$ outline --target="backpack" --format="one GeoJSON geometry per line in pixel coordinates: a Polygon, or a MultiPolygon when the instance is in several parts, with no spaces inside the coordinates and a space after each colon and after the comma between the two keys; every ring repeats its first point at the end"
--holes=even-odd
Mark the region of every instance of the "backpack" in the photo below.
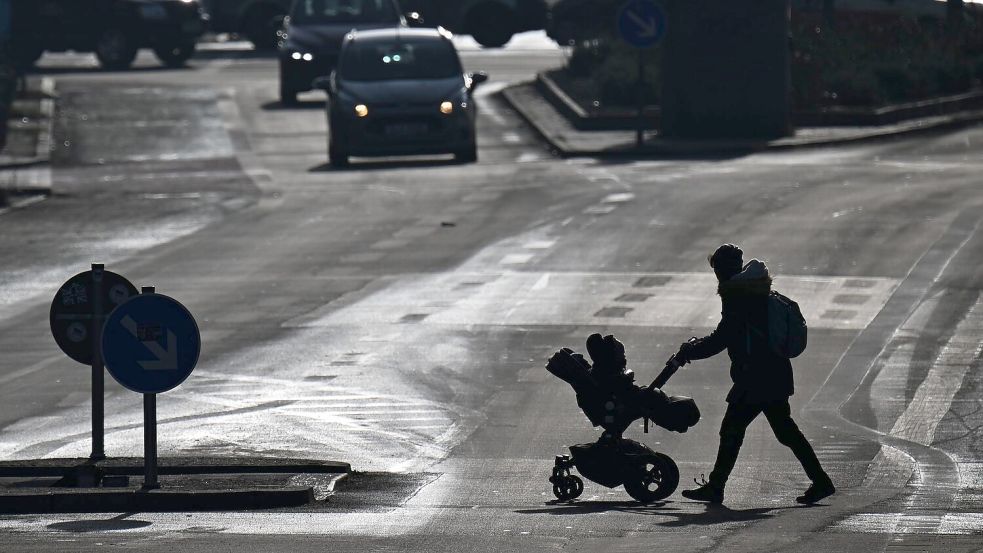
{"type": "Polygon", "coordinates": [[[768,321],[768,342],[773,352],[782,357],[791,359],[797,357],[807,348],[807,324],[796,302],[776,291],[771,291],[767,299],[768,321]]]}

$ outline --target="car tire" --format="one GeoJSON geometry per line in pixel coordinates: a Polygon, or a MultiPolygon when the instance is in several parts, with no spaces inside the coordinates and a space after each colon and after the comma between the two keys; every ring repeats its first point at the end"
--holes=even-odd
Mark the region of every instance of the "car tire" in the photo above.
{"type": "Polygon", "coordinates": [[[336,149],[330,149],[329,152],[329,162],[332,167],[337,168],[344,168],[349,166],[349,156],[346,154],[336,149]]]}
{"type": "Polygon", "coordinates": [[[251,8],[243,17],[242,30],[247,39],[253,44],[256,50],[269,51],[276,48],[278,41],[278,32],[277,17],[283,15],[279,9],[271,5],[258,5],[251,8]]]}
{"type": "Polygon", "coordinates": [[[43,47],[26,44],[19,46],[14,49],[13,55],[14,69],[21,73],[25,72],[33,67],[42,56],[44,52],[43,47]]]}
{"type": "Polygon", "coordinates": [[[493,48],[504,46],[512,37],[515,32],[515,15],[511,10],[500,4],[492,2],[488,2],[478,5],[471,9],[467,16],[467,30],[474,40],[484,47],[493,48]]]}
{"type": "Polygon", "coordinates": [[[188,44],[182,44],[159,47],[154,49],[154,53],[165,66],[174,68],[183,67],[194,54],[197,47],[193,42],[188,44]]]}
{"type": "Polygon", "coordinates": [[[297,95],[298,97],[298,92],[286,86],[286,84],[281,81],[279,91],[280,102],[282,106],[294,106],[298,104],[297,95]]]}
{"type": "Polygon", "coordinates": [[[98,39],[96,44],[95,53],[102,67],[111,70],[129,68],[136,56],[137,50],[132,41],[122,30],[112,28],[103,32],[98,39]]]}
{"type": "Polygon", "coordinates": [[[476,144],[472,144],[464,150],[457,151],[454,154],[455,161],[462,163],[473,163],[478,161],[478,154],[476,144]]]}
{"type": "Polygon", "coordinates": [[[330,165],[335,168],[343,168],[349,166],[349,154],[336,145],[333,131],[329,140],[328,156],[330,165]]]}

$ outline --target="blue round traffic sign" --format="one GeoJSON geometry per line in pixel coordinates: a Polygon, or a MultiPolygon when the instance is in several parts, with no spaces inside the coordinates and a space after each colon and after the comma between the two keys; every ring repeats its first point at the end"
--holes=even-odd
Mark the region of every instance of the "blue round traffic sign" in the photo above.
{"type": "Polygon", "coordinates": [[[104,269],[84,271],[72,277],[61,286],[52,301],[49,313],[49,321],[52,334],[57,344],[69,357],[83,364],[92,364],[94,357],[94,350],[98,341],[95,335],[113,309],[138,293],[137,289],[125,278],[120,275],[104,269]]]}
{"type": "Polygon", "coordinates": [[[662,7],[651,0],[629,0],[619,10],[617,20],[617,28],[622,39],[631,46],[638,48],[648,48],[660,42],[666,33],[667,23],[667,17],[662,7]]]}
{"type": "Polygon", "coordinates": [[[102,351],[106,369],[124,387],[139,393],[161,393],[177,387],[190,375],[198,360],[201,342],[199,329],[192,315],[182,304],[170,297],[154,293],[145,293],[129,299],[114,309],[106,321],[102,331],[102,351]]]}

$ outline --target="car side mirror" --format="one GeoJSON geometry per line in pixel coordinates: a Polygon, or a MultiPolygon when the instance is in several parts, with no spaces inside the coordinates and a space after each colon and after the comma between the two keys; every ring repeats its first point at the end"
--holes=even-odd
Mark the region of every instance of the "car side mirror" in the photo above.
{"type": "Polygon", "coordinates": [[[404,15],[408,27],[426,27],[425,22],[423,18],[420,13],[413,11],[415,12],[409,12],[404,15]]]}
{"type": "Polygon", "coordinates": [[[471,80],[471,89],[473,90],[477,88],[481,84],[486,82],[489,78],[488,74],[483,71],[473,72],[470,76],[471,80]]]}

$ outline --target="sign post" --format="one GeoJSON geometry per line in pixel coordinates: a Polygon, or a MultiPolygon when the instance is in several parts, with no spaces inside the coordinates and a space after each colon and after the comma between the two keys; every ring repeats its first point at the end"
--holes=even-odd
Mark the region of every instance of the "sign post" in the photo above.
{"type": "Polygon", "coordinates": [[[103,286],[104,264],[92,264],[91,270],[93,297],[92,351],[91,378],[92,406],[92,451],[90,458],[94,460],[105,459],[104,436],[104,369],[101,351],[101,324],[104,316],[103,297],[103,286]]]}
{"type": "Polygon", "coordinates": [[[619,10],[617,20],[617,29],[622,39],[629,45],[637,49],[637,78],[636,89],[637,113],[636,146],[641,147],[644,141],[643,133],[645,128],[644,113],[645,98],[644,55],[644,50],[652,47],[659,43],[665,35],[667,26],[667,18],[664,10],[657,4],[651,0],[629,0],[619,10]]]}
{"type": "Polygon", "coordinates": [[[156,395],[181,385],[193,370],[200,354],[200,333],[194,318],[184,306],[170,297],[156,293],[154,287],[143,287],[141,294],[133,297],[115,309],[105,323],[102,335],[102,347],[107,371],[123,386],[144,396],[144,489],[159,488],[157,459],[156,395]]]}
{"type": "Polygon", "coordinates": [[[60,348],[72,359],[91,366],[92,422],[92,451],[89,458],[96,460],[105,459],[104,442],[104,369],[101,342],[102,325],[109,311],[136,294],[137,290],[127,279],[113,272],[106,271],[103,264],[93,263],[90,271],[77,274],[62,285],[53,299],[49,314],[49,322],[53,337],[60,348]]]}

